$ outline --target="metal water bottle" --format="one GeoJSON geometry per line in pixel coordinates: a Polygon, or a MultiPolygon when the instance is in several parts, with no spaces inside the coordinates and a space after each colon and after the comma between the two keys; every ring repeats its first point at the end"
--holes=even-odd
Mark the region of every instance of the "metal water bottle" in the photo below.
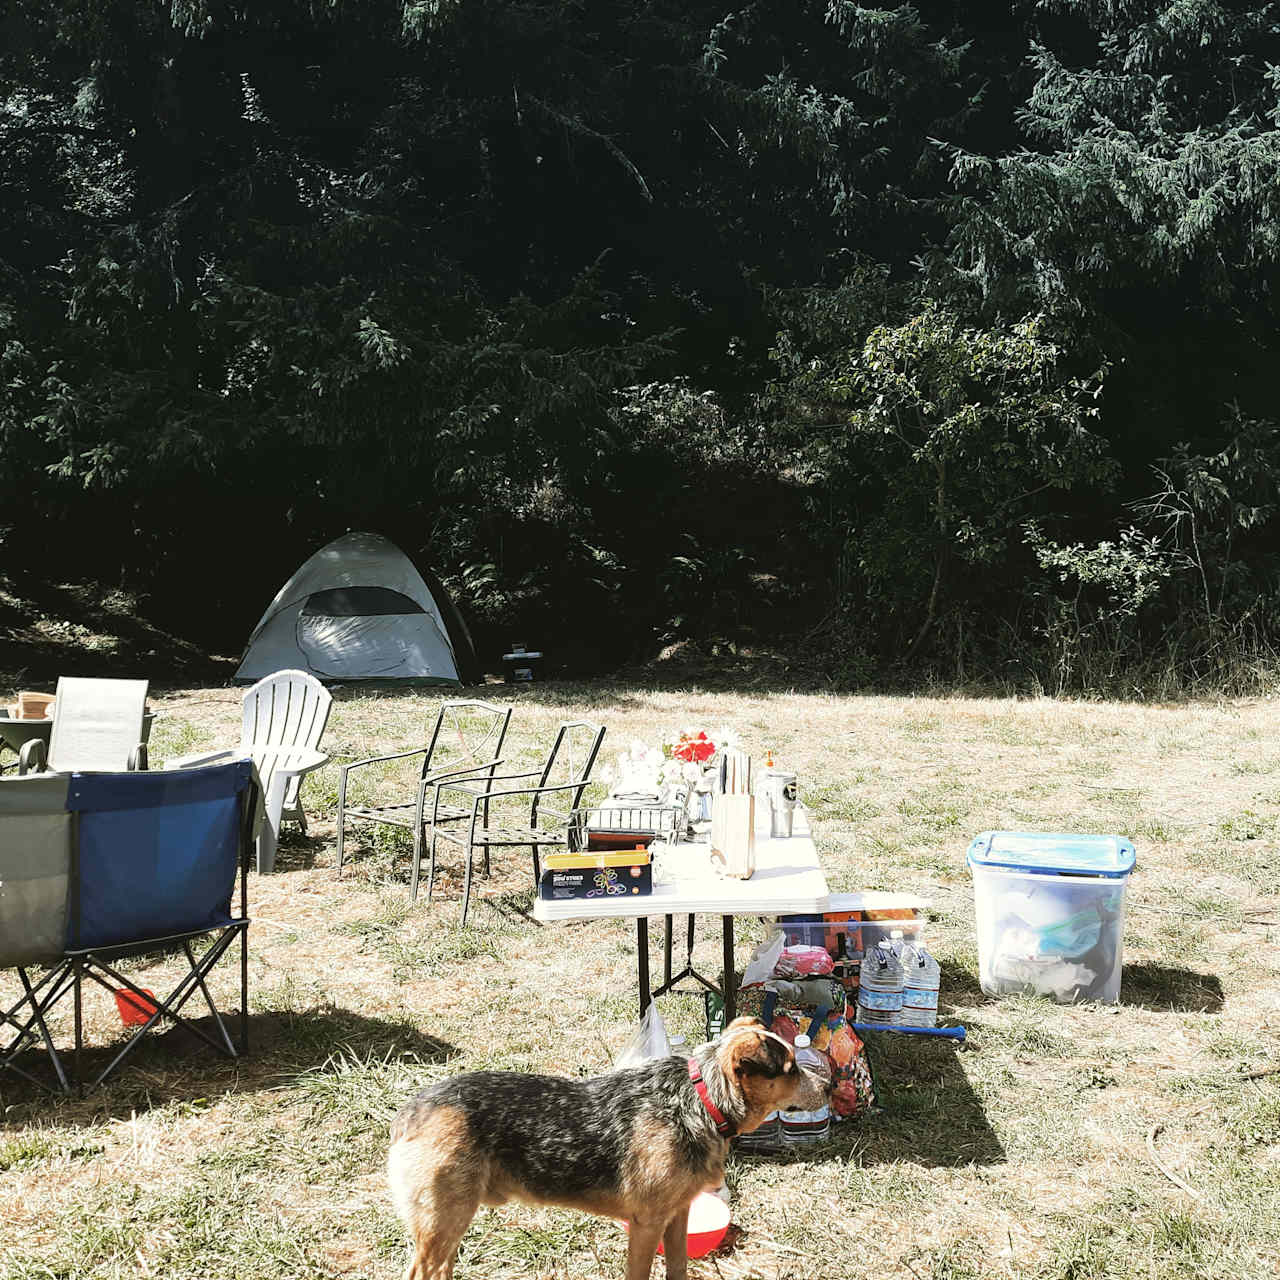
{"type": "Polygon", "coordinates": [[[797,802],[797,776],[792,772],[769,768],[765,776],[765,791],[770,810],[770,838],[788,837],[792,836],[794,810],[797,802]]]}

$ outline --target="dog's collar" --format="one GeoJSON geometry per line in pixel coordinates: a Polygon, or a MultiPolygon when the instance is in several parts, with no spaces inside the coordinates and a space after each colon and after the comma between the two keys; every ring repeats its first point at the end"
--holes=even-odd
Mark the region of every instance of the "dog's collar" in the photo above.
{"type": "Polygon", "coordinates": [[[707,1086],[701,1074],[697,1061],[690,1057],[687,1061],[689,1077],[704,1107],[715,1125],[717,1131],[722,1137],[731,1138],[736,1132],[736,1125],[729,1121],[711,1100],[707,1086]]]}

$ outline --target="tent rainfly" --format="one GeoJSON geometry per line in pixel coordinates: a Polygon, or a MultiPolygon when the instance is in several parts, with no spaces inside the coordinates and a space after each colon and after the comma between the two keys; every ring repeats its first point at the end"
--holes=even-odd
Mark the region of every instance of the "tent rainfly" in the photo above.
{"type": "Polygon", "coordinates": [[[251,635],[235,679],[247,684],[281,669],[301,669],[324,681],[386,681],[449,685],[480,683],[482,677],[469,633],[448,592],[434,574],[420,572],[400,549],[381,535],[357,532],[340,537],[313,554],[280,590],[251,635]]]}

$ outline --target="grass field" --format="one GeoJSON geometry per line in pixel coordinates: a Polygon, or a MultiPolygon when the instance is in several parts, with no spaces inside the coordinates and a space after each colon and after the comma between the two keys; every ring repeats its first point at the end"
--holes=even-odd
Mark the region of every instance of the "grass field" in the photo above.
{"type": "MultiPolygon", "coordinates": [[[[732,1162],[735,1247],[691,1267],[699,1277],[1025,1277],[1043,1280],[1270,1277],[1280,1271],[1280,1073],[1280,793],[1280,747],[1274,702],[1152,707],[1001,700],[683,693],[599,684],[539,686],[520,692],[509,743],[529,758],[545,747],[557,721],[576,714],[608,724],[604,756],[683,726],[734,727],[753,751],[769,747],[798,770],[831,889],[900,888],[932,901],[928,937],[943,964],[943,1011],[969,1027],[968,1047],[908,1042],[872,1046],[883,1107],[804,1160],[732,1162]],[[980,993],[965,848],[972,834],[991,827],[1120,831],[1136,841],[1140,867],[1129,885],[1123,997],[1118,1007],[1061,1007],[1034,999],[989,1000],[980,993]]],[[[406,1248],[383,1188],[387,1122],[410,1091],[449,1072],[486,1066],[569,1073],[603,1071],[628,1037],[634,1015],[634,927],[621,922],[537,927],[522,915],[531,893],[526,862],[499,860],[471,928],[459,931],[457,866],[442,872],[434,906],[409,909],[405,843],[362,836],[342,881],[334,873],[335,767],[308,781],[309,837],[285,838],[277,875],[251,878],[251,1056],[240,1064],[205,1058],[174,1034],[151,1046],[107,1088],[58,1102],[0,1074],[0,1280],[130,1277],[398,1277],[406,1248]]],[[[619,1225],[562,1211],[509,1207],[483,1211],[464,1240],[457,1275],[466,1278],[621,1276],[626,1240],[619,1225]]],[[[337,761],[418,744],[436,694],[357,696],[339,692],[325,744],[337,761]]],[[[153,759],[235,741],[239,691],[194,688],[157,696],[153,759]]],[[[661,1003],[670,1026],[700,1039],[701,1001],[672,995],[661,1003]]],[[[96,993],[87,997],[93,1044],[120,1036],[115,1009],[96,993]]],[[[718,939],[708,928],[699,953],[705,971],[718,970],[718,939]]],[[[395,790],[390,769],[368,783],[371,793],[395,790]]]]}

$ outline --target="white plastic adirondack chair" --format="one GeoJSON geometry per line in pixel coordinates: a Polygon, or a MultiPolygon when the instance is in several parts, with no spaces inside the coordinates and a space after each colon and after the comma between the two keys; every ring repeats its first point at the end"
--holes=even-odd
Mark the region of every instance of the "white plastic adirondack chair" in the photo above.
{"type": "Polygon", "coordinates": [[[295,818],[306,833],[306,822],[299,796],[302,777],[327,763],[329,756],[317,750],[332,706],[332,696],[316,678],[299,670],[283,670],[260,680],[244,694],[241,743],[238,749],[188,756],[169,763],[169,768],[186,768],[246,755],[252,758],[260,776],[265,812],[257,847],[258,872],[273,872],[280,827],[283,818],[295,818]]]}
{"type": "Polygon", "coordinates": [[[148,681],[142,680],[59,677],[47,757],[41,740],[26,742],[20,756],[19,773],[26,773],[45,769],[55,772],[117,772],[146,767],[146,749],[143,743],[143,727],[148,681]]]}

